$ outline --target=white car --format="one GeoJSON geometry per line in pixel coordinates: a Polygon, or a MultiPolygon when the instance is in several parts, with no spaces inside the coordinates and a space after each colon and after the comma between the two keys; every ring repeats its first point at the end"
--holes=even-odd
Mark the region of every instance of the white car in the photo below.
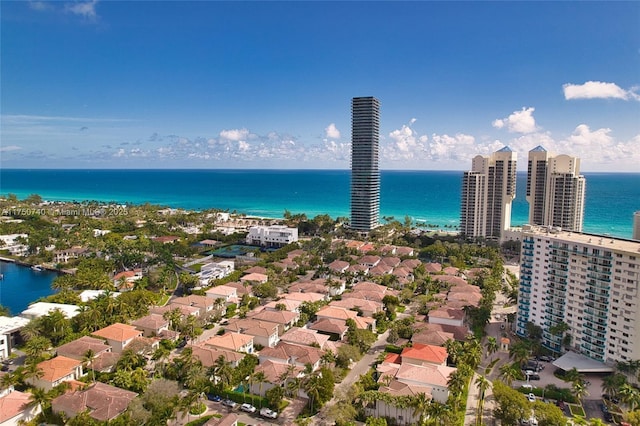
{"type": "Polygon", "coordinates": [[[240,410],[250,413],[252,413],[256,412],[256,407],[253,406],[253,405],[246,403],[245,403],[240,406],[240,410]]]}
{"type": "Polygon", "coordinates": [[[531,402],[535,402],[536,400],[536,398],[534,394],[533,393],[529,393],[527,396],[528,401],[531,402]]]}
{"type": "Polygon", "coordinates": [[[265,407],[260,410],[260,415],[264,417],[272,419],[276,419],[278,415],[277,412],[265,407]]]}

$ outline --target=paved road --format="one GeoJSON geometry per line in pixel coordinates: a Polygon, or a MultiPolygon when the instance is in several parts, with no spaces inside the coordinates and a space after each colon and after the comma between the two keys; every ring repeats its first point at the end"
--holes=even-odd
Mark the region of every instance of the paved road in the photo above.
{"type": "Polygon", "coordinates": [[[389,332],[388,331],[378,336],[377,340],[371,348],[368,353],[363,356],[352,368],[342,382],[335,387],[334,393],[334,397],[324,405],[320,412],[312,420],[311,425],[318,426],[334,425],[333,421],[329,418],[328,413],[329,408],[335,404],[339,399],[343,398],[354,383],[364,374],[369,370],[376,360],[379,354],[383,352],[389,332]]]}

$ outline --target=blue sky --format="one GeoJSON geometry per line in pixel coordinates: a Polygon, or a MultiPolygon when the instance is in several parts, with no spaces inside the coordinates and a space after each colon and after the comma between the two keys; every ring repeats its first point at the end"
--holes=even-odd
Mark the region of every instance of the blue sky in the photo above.
{"type": "Polygon", "coordinates": [[[1,1],[1,94],[0,167],[24,168],[348,168],[350,156],[350,99],[355,96],[376,96],[382,101],[380,163],[382,169],[469,170],[472,156],[492,153],[506,144],[519,153],[519,169],[525,170],[527,151],[541,144],[550,151],[582,157],[582,171],[640,171],[640,2],[257,2],[1,1]]]}

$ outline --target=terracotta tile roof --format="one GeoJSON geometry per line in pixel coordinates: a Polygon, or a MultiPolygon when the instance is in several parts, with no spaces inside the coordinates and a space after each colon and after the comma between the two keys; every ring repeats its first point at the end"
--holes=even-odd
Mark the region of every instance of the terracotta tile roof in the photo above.
{"type": "Polygon", "coordinates": [[[414,269],[422,263],[419,259],[405,259],[405,260],[401,262],[401,266],[407,267],[413,270],[414,269]]]}
{"type": "Polygon", "coordinates": [[[251,294],[252,292],[252,286],[248,284],[248,282],[230,282],[225,285],[236,289],[237,294],[239,297],[245,294],[251,294]]]}
{"type": "Polygon", "coordinates": [[[150,313],[162,315],[167,312],[171,311],[175,309],[179,309],[181,313],[184,317],[195,314],[199,314],[200,310],[196,307],[182,304],[178,303],[171,303],[162,307],[155,306],[150,309],[150,313]]]}
{"type": "Polygon", "coordinates": [[[343,272],[349,267],[349,263],[345,261],[340,260],[336,260],[327,265],[329,269],[335,272],[343,272]]]}
{"type": "Polygon", "coordinates": [[[237,424],[239,418],[237,414],[233,413],[229,413],[220,418],[213,417],[206,422],[203,426],[233,426],[237,424]]]}
{"type": "Polygon", "coordinates": [[[446,348],[438,346],[427,345],[418,343],[414,343],[412,347],[405,347],[401,354],[402,358],[409,358],[436,364],[442,364],[446,362],[448,355],[446,348]]]}
{"type": "Polygon", "coordinates": [[[326,284],[322,284],[311,282],[296,282],[291,285],[288,290],[289,293],[299,292],[303,292],[308,293],[308,292],[315,293],[326,294],[330,291],[326,284]]]}
{"type": "Polygon", "coordinates": [[[212,298],[209,298],[205,296],[197,295],[190,295],[188,296],[180,297],[172,300],[171,304],[178,304],[195,307],[203,309],[205,308],[214,306],[215,302],[212,298]]]}
{"type": "Polygon", "coordinates": [[[218,348],[227,350],[238,351],[248,344],[253,341],[253,336],[246,335],[233,332],[228,332],[220,336],[215,336],[204,342],[204,344],[218,348]]]}
{"type": "Polygon", "coordinates": [[[293,344],[280,341],[274,348],[266,348],[260,351],[260,358],[266,358],[279,359],[286,363],[292,361],[301,364],[314,364],[319,361],[324,352],[321,350],[314,347],[293,344]]]}
{"type": "Polygon", "coordinates": [[[347,272],[354,273],[362,272],[367,273],[369,269],[369,267],[365,265],[357,264],[353,264],[355,265],[350,265],[348,269],[347,268],[347,272]]]}
{"type": "Polygon", "coordinates": [[[446,332],[438,330],[428,330],[421,330],[413,335],[411,340],[415,343],[428,344],[426,345],[442,346],[449,340],[454,340],[454,333],[446,332]]]}
{"type": "Polygon", "coordinates": [[[129,404],[138,394],[99,382],[96,382],[94,385],[85,390],[64,394],[56,398],[52,402],[52,407],[55,412],[63,411],[67,413],[72,413],[76,414],[88,410],[91,417],[99,421],[108,421],[113,419],[123,413],[127,409],[129,404]]]}
{"type": "Polygon", "coordinates": [[[0,398],[0,423],[3,423],[8,420],[13,418],[27,409],[30,402],[30,398],[29,394],[18,391],[14,391],[0,398]]]}
{"type": "Polygon", "coordinates": [[[122,354],[111,352],[104,352],[94,359],[89,367],[97,371],[111,371],[116,364],[122,354]]]}
{"type": "Polygon", "coordinates": [[[221,286],[216,286],[209,289],[205,292],[208,297],[213,297],[215,300],[215,296],[219,295],[222,296],[237,296],[237,288],[225,285],[219,285],[221,286]]]}
{"type": "Polygon", "coordinates": [[[356,298],[357,299],[370,300],[378,302],[382,302],[383,298],[384,298],[385,294],[375,291],[361,291],[355,290],[350,292],[346,292],[342,294],[342,299],[356,298]]]}
{"type": "Polygon", "coordinates": [[[101,353],[110,350],[111,346],[105,344],[104,340],[88,336],[84,336],[80,338],[60,346],[56,350],[57,354],[78,360],[83,360],[88,350],[92,350],[96,356],[101,353]]]}
{"type": "Polygon", "coordinates": [[[459,268],[453,267],[450,266],[443,269],[443,271],[446,275],[450,275],[457,276],[460,272],[459,268]]]}
{"type": "Polygon", "coordinates": [[[390,290],[388,287],[371,282],[363,281],[353,286],[353,291],[372,291],[377,292],[383,294],[387,294],[390,290]]]}
{"type": "Polygon", "coordinates": [[[294,312],[282,311],[269,311],[263,310],[263,311],[251,316],[251,318],[264,321],[285,325],[297,320],[299,318],[299,314],[294,312]]]}
{"type": "Polygon", "coordinates": [[[441,365],[430,364],[420,365],[415,365],[407,363],[403,363],[398,370],[395,378],[401,381],[404,380],[413,382],[417,382],[427,386],[436,386],[447,387],[449,376],[457,369],[441,365]]]}
{"type": "Polygon", "coordinates": [[[454,285],[468,285],[467,281],[462,278],[456,276],[444,275],[431,275],[432,280],[434,281],[438,281],[449,284],[454,285]]]}
{"type": "Polygon", "coordinates": [[[383,392],[393,396],[416,396],[419,394],[424,394],[431,399],[432,388],[428,386],[423,386],[403,383],[397,380],[392,380],[388,386],[381,386],[379,389],[380,392],[383,392]]]}
{"type": "Polygon", "coordinates": [[[401,256],[412,256],[414,253],[414,249],[411,247],[403,246],[401,246],[396,248],[396,255],[401,256]]]}
{"type": "Polygon", "coordinates": [[[400,265],[401,261],[401,259],[397,257],[389,256],[381,258],[381,263],[383,263],[394,268],[400,265]]]}
{"type": "Polygon", "coordinates": [[[431,263],[425,263],[424,266],[426,272],[431,273],[436,273],[442,271],[442,265],[439,263],[433,262],[429,262],[431,263]]]}
{"type": "Polygon", "coordinates": [[[455,320],[463,320],[465,316],[465,312],[461,309],[456,309],[445,307],[429,311],[428,316],[431,318],[454,319],[455,320]]]}
{"type": "Polygon", "coordinates": [[[156,237],[151,239],[156,242],[167,243],[179,240],[180,238],[177,236],[159,236],[161,237],[156,237]]]}
{"type": "Polygon", "coordinates": [[[242,319],[231,319],[228,324],[224,328],[228,331],[254,336],[269,337],[278,333],[278,326],[276,323],[257,320],[253,318],[246,318],[242,319]]]}
{"type": "Polygon", "coordinates": [[[243,281],[256,282],[265,282],[268,280],[268,276],[265,274],[253,273],[240,277],[240,281],[245,282],[243,281]]]}
{"type": "Polygon", "coordinates": [[[266,268],[259,266],[254,266],[244,271],[244,274],[249,274],[256,273],[266,275],[268,271],[266,268]]]}
{"type": "Polygon", "coordinates": [[[416,342],[425,343],[421,340],[421,335],[428,332],[433,331],[439,331],[453,334],[456,341],[464,341],[467,337],[471,331],[465,326],[457,326],[442,324],[430,324],[426,323],[428,324],[423,324],[424,329],[416,333],[412,337],[412,341],[416,342]]]}
{"type": "Polygon", "coordinates": [[[377,312],[383,310],[383,305],[381,302],[370,300],[355,298],[346,298],[339,300],[333,301],[329,303],[329,306],[333,306],[347,309],[351,309],[358,308],[367,311],[377,312]]]}
{"type": "Polygon", "coordinates": [[[285,342],[308,346],[317,345],[322,349],[327,341],[329,340],[329,336],[318,333],[314,330],[306,329],[297,327],[293,327],[285,333],[280,337],[280,340],[285,342]]]}
{"type": "Polygon", "coordinates": [[[338,319],[342,320],[353,319],[357,316],[357,312],[353,311],[347,309],[334,306],[325,306],[318,310],[316,314],[318,318],[327,318],[338,319]]]}
{"type": "Polygon", "coordinates": [[[58,356],[49,360],[39,363],[38,368],[44,373],[39,379],[49,382],[54,382],[73,373],[75,368],[81,365],[80,361],[70,358],[62,356],[58,356]]]}
{"type": "Polygon", "coordinates": [[[410,277],[414,274],[410,268],[404,267],[401,266],[394,269],[392,273],[396,277],[405,279],[410,277]]]}
{"type": "Polygon", "coordinates": [[[124,342],[131,339],[142,335],[142,331],[136,329],[134,326],[120,323],[116,323],[96,331],[92,333],[93,335],[104,338],[110,340],[120,342],[124,342]]]}
{"type": "MultiPolygon", "coordinates": [[[[280,380],[285,376],[291,365],[284,362],[275,362],[271,360],[266,360],[260,363],[255,369],[255,373],[256,372],[262,371],[265,375],[267,381],[273,384],[282,384],[284,380],[280,380]]],[[[290,378],[294,378],[298,376],[304,369],[301,367],[294,366],[293,370],[290,378]]]]}
{"type": "Polygon", "coordinates": [[[150,314],[140,318],[132,322],[132,326],[139,327],[149,329],[157,330],[160,328],[168,326],[169,322],[168,320],[164,319],[162,315],[154,314],[150,314]]]}
{"type": "Polygon", "coordinates": [[[325,319],[320,319],[308,327],[311,329],[342,336],[348,330],[348,326],[346,326],[346,322],[342,320],[331,319],[329,318],[323,318],[325,319]]]}
{"type": "Polygon", "coordinates": [[[326,296],[324,294],[312,292],[303,292],[305,293],[297,292],[291,293],[286,293],[282,295],[283,299],[300,301],[303,302],[307,301],[312,302],[325,300],[326,296]]]}
{"type": "Polygon", "coordinates": [[[365,243],[357,248],[358,251],[365,253],[376,250],[375,249],[375,247],[373,244],[369,243],[365,243]]]}
{"type": "Polygon", "coordinates": [[[286,299],[281,299],[267,303],[264,307],[266,310],[270,310],[275,311],[280,310],[277,305],[284,305],[286,311],[295,311],[299,308],[302,303],[301,301],[286,299]]]}
{"type": "Polygon", "coordinates": [[[193,356],[201,362],[203,366],[207,368],[213,366],[218,358],[221,356],[228,362],[236,364],[242,360],[245,355],[238,352],[225,350],[204,346],[196,345],[198,346],[189,346],[192,350],[193,356]]]}

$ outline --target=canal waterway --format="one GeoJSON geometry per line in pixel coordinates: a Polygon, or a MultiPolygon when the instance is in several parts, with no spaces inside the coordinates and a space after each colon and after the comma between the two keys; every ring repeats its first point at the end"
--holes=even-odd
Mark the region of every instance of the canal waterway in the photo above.
{"type": "Polygon", "coordinates": [[[0,273],[2,277],[0,280],[0,305],[8,307],[12,315],[18,315],[32,303],[38,299],[54,293],[51,287],[51,283],[56,278],[57,273],[45,270],[41,271],[34,271],[28,266],[19,265],[11,262],[0,261],[0,273]]]}

